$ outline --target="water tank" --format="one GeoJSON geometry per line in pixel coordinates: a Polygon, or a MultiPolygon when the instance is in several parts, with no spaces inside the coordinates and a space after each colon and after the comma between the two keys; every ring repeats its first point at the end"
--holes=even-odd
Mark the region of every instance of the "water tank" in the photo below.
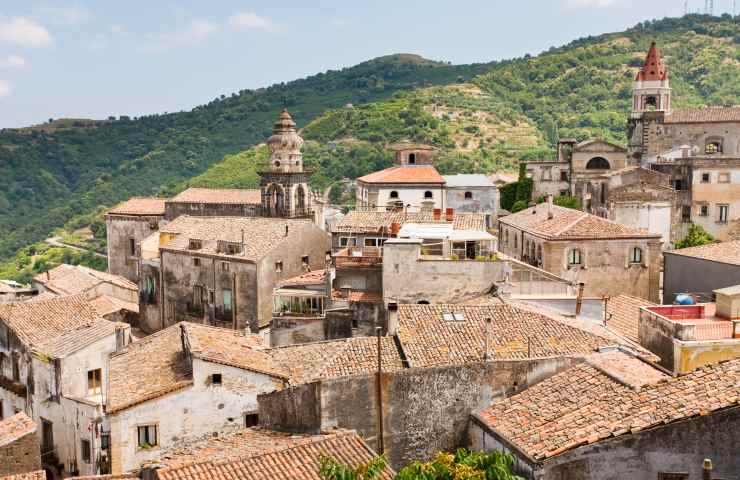
{"type": "Polygon", "coordinates": [[[687,294],[677,294],[675,303],[679,305],[694,305],[695,303],[693,297],[687,294]]]}

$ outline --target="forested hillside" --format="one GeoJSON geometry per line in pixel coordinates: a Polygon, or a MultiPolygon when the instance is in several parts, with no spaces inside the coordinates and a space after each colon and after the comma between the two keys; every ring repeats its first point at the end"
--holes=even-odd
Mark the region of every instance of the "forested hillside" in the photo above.
{"type": "Polygon", "coordinates": [[[249,147],[269,137],[272,122],[283,104],[287,104],[308,141],[305,150],[306,162],[320,168],[313,181],[318,188],[344,177],[352,178],[387,165],[391,159],[382,147],[388,142],[405,138],[432,143],[439,148],[438,165],[443,172],[472,172],[515,167],[519,159],[550,155],[557,136],[587,137],[597,134],[623,143],[633,77],[652,39],[658,41],[669,66],[675,106],[740,103],[740,18],[693,16],[642,23],[628,31],[581,39],[537,56],[471,66],[453,66],[408,55],[387,56],[336,72],[330,72],[260,90],[239,92],[186,112],[100,122],[70,121],[0,133],[0,174],[4,187],[0,192],[0,258],[10,256],[18,248],[41,239],[73,217],[89,213],[133,195],[171,193],[191,185],[228,186],[256,186],[255,162],[264,152],[249,147]]]}

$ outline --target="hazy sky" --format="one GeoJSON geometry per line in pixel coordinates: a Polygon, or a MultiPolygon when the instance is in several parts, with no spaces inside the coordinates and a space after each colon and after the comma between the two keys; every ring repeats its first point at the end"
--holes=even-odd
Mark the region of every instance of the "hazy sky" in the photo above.
{"type": "MultiPolygon", "coordinates": [[[[260,87],[358,63],[371,58],[392,53],[416,53],[428,58],[458,63],[481,62],[536,53],[583,36],[621,30],[643,20],[683,14],[684,0],[281,0],[262,1],[232,0],[87,0],[0,0],[0,127],[22,126],[60,117],[104,118],[110,115],[134,115],[187,109],[240,89],[260,87]]],[[[731,11],[733,0],[714,0],[716,12],[731,11]]],[[[704,0],[688,0],[691,11],[704,7],[704,0]]]]}

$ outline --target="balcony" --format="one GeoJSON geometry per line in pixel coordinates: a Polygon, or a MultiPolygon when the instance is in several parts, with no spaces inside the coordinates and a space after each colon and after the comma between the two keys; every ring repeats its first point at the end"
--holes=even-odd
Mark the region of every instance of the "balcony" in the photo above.
{"type": "Polygon", "coordinates": [[[716,304],[700,304],[702,305],[678,306],[676,305],[649,307],[645,309],[672,327],[673,337],[678,340],[685,341],[701,341],[731,339],[735,337],[735,326],[733,321],[715,316],[716,304]]]}
{"type": "Polygon", "coordinates": [[[334,256],[334,263],[337,268],[370,268],[382,266],[382,248],[376,247],[348,247],[337,252],[334,256]]]}

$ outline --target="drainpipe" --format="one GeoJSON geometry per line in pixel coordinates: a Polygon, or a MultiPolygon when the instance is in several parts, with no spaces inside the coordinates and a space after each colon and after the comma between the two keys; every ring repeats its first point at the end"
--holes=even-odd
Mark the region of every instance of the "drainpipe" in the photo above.
{"type": "Polygon", "coordinates": [[[382,378],[381,335],[382,327],[376,327],[377,343],[377,382],[376,386],[377,394],[378,424],[378,453],[382,456],[384,453],[384,435],[383,422],[384,420],[382,398],[382,378]]]}

